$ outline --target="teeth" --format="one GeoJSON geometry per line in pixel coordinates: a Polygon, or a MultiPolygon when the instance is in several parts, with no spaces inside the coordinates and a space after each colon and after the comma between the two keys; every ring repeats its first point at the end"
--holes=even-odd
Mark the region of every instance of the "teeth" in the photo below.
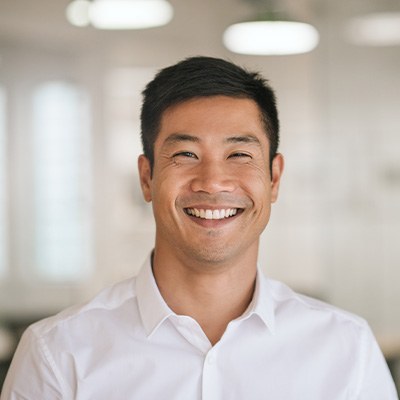
{"type": "Polygon", "coordinates": [[[214,210],[212,213],[212,218],[215,219],[220,219],[220,215],[219,210],[214,210]]]}
{"type": "Polygon", "coordinates": [[[230,209],[226,209],[212,210],[208,209],[204,210],[205,209],[188,208],[186,210],[188,214],[202,219],[215,220],[227,218],[231,217],[237,214],[238,209],[234,208],[230,209]]]}

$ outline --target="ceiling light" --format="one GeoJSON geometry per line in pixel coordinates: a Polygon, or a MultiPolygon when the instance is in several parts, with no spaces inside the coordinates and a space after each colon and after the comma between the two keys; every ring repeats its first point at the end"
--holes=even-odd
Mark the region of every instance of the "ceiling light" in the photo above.
{"type": "Polygon", "coordinates": [[[89,25],[90,22],[89,17],[89,8],[91,4],[89,0],[74,0],[67,6],[66,13],[67,20],[74,26],[83,27],[89,25]]]}
{"type": "Polygon", "coordinates": [[[353,43],[358,45],[377,46],[389,46],[400,45],[400,13],[376,13],[354,18],[348,24],[346,31],[348,39],[353,43]]]}
{"type": "Polygon", "coordinates": [[[73,0],[67,8],[66,13],[67,18],[70,23],[76,26],[86,26],[90,24],[99,29],[141,29],[165,25],[173,18],[173,8],[167,0],[73,0]]]}
{"type": "Polygon", "coordinates": [[[316,47],[319,41],[319,36],[317,30],[312,26],[306,23],[286,21],[253,21],[234,24],[228,27],[224,33],[223,40],[226,47],[230,50],[236,53],[250,55],[286,55],[304,53],[311,51],[316,47]]]}
{"type": "Polygon", "coordinates": [[[89,11],[89,18],[94,27],[101,29],[140,29],[164,25],[168,23],[172,18],[173,14],[172,6],[165,0],[94,0],[89,11]]]}

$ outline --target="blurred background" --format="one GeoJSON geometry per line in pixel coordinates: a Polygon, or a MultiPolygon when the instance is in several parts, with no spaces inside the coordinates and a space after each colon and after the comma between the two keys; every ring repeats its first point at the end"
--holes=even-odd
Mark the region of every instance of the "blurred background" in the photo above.
{"type": "MultiPolygon", "coordinates": [[[[281,151],[286,157],[286,168],[279,202],[274,205],[272,219],[261,240],[260,265],[270,277],[283,280],[295,289],[356,313],[367,319],[376,335],[396,380],[400,380],[400,2],[396,0],[279,0],[170,0],[161,26],[142,29],[102,29],[86,1],[71,6],[70,0],[0,0],[0,387],[19,336],[27,324],[89,298],[105,286],[136,273],[153,245],[154,230],[151,209],[141,198],[136,167],[137,156],[141,153],[139,134],[141,91],[157,70],[188,56],[201,55],[223,57],[250,69],[261,71],[277,92],[281,123],[281,151]],[[278,46],[272,53],[260,55],[236,53],[228,42],[226,29],[233,24],[258,18],[265,12],[293,21],[307,22],[315,28],[313,46],[299,54],[287,54],[278,46]]],[[[269,37],[258,36],[279,46],[284,37],[273,32],[269,37]]],[[[246,38],[245,43],[255,43],[257,38],[246,38]]]]}

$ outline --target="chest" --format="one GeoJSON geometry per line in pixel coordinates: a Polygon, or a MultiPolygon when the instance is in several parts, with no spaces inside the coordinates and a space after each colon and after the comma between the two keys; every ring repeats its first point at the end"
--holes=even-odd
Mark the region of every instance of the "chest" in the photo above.
{"type": "Polygon", "coordinates": [[[118,400],[175,399],[227,400],[260,399],[287,400],[295,399],[320,400],[344,400],[353,398],[351,394],[355,371],[350,355],[345,352],[332,351],[315,343],[303,343],[304,349],[298,349],[300,343],[255,337],[251,340],[233,339],[218,344],[205,353],[198,350],[189,343],[168,341],[168,345],[161,343],[134,341],[127,343],[119,343],[101,351],[91,350],[86,356],[86,363],[79,361],[73,375],[73,383],[77,399],[118,400]]]}

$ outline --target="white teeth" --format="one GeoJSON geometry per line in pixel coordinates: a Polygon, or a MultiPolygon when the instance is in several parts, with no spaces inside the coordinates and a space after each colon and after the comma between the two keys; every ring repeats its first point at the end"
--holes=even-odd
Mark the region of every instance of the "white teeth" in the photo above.
{"type": "Polygon", "coordinates": [[[188,214],[202,219],[213,220],[211,219],[215,220],[227,218],[231,217],[237,214],[238,209],[235,208],[231,209],[222,209],[216,210],[204,209],[188,208],[186,210],[188,214]]]}
{"type": "Polygon", "coordinates": [[[212,211],[207,209],[205,213],[205,218],[208,219],[213,219],[213,213],[212,211]]]}

